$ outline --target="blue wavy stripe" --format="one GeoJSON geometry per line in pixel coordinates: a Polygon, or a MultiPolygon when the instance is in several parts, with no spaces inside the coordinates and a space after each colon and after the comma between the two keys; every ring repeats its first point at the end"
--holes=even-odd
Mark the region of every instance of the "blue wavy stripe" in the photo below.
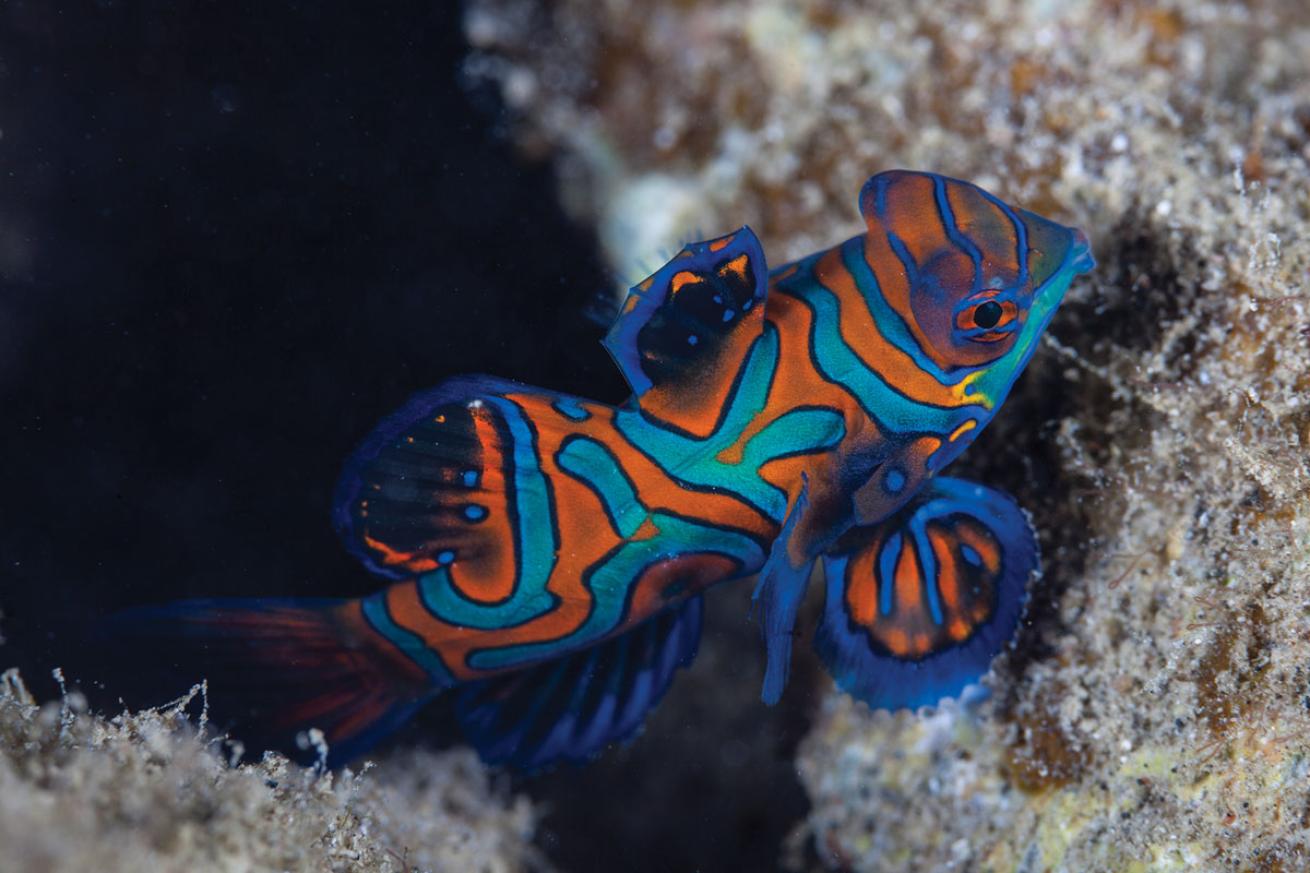
{"type": "Polygon", "coordinates": [[[936,365],[924,352],[903,318],[885,299],[875,273],[868,262],[861,235],[846,241],[841,247],[842,260],[862,294],[877,328],[885,339],[912,359],[916,366],[944,385],[957,384],[976,368],[957,368],[948,373],[936,365]]]}
{"type": "Polygon", "coordinates": [[[622,621],[634,586],[648,568],[662,561],[683,555],[704,554],[722,555],[738,562],[742,574],[757,568],[764,562],[764,552],[754,540],[736,531],[655,511],[650,518],[660,533],[648,539],[624,543],[590,571],[584,583],[593,597],[592,610],[582,626],[568,636],[555,640],[480,650],[473,653],[467,659],[471,668],[488,670],[509,667],[538,661],[590,645],[614,631],[622,621]]]}
{"type": "Polygon", "coordinates": [[[586,421],[592,416],[581,404],[577,397],[561,396],[552,404],[555,410],[574,421],[586,421]]]}
{"type": "Polygon", "coordinates": [[[1016,263],[1019,269],[1019,274],[1016,285],[1021,287],[1027,283],[1029,278],[1027,228],[1025,223],[1009,205],[985,190],[978,188],[978,193],[996,207],[1011,221],[1015,229],[1016,241],[1016,263]]]}
{"type": "Polygon", "coordinates": [[[767,325],[752,345],[744,365],[744,372],[727,403],[727,411],[716,430],[707,438],[700,439],[673,432],[643,417],[638,408],[625,407],[616,414],[615,423],[621,434],[676,481],[692,488],[726,490],[778,523],[786,513],[786,496],[759,476],[757,469],[743,464],[726,464],[716,459],[720,453],[736,443],[747,426],[763,411],[778,357],[778,337],[775,329],[767,325]],[[667,466],[668,459],[677,459],[676,467],[667,466]]]}
{"type": "MultiPolygon", "coordinates": [[[[940,600],[938,570],[936,558],[927,535],[926,524],[927,519],[939,517],[934,511],[935,502],[918,508],[907,525],[915,542],[921,586],[927,600],[932,620],[935,625],[940,626],[944,621],[940,600]]],[[[952,503],[961,512],[964,508],[957,503],[952,503]]]]}
{"type": "Polygon", "coordinates": [[[420,598],[427,609],[442,621],[482,630],[498,629],[523,623],[549,611],[554,607],[555,599],[545,586],[556,563],[557,540],[550,487],[538,464],[534,435],[520,409],[512,402],[500,397],[486,397],[481,401],[494,406],[502,415],[511,435],[514,496],[514,516],[511,520],[515,538],[516,576],[510,597],[498,604],[477,603],[462,596],[445,566],[419,576],[418,582],[420,598]]]}
{"type": "Polygon", "coordinates": [[[813,313],[813,332],[812,347],[816,366],[824,377],[845,388],[858,401],[865,412],[885,432],[904,433],[927,432],[948,434],[968,418],[986,419],[990,414],[983,406],[941,407],[915,401],[896,390],[882,375],[864,363],[840,334],[840,303],[835,294],[821,284],[809,268],[788,282],[788,290],[808,305],[813,313]]]}
{"type": "Polygon", "coordinates": [[[960,231],[951,208],[946,189],[946,180],[935,175],[932,180],[934,188],[934,195],[941,222],[950,240],[970,257],[974,265],[974,278],[972,292],[979,290],[982,274],[982,254],[973,240],[960,231]]]}
{"type": "Polygon", "coordinates": [[[879,591],[879,611],[881,615],[890,615],[893,609],[894,601],[894,591],[895,565],[900,553],[902,542],[902,535],[897,531],[891,535],[883,545],[879,555],[878,579],[880,584],[879,591]]]}
{"type": "MultiPolygon", "coordinates": [[[[947,518],[953,515],[962,515],[978,519],[992,527],[1004,538],[1017,538],[1022,536],[1024,530],[1014,525],[1007,526],[1003,523],[1013,514],[997,510],[989,512],[990,506],[980,503],[983,499],[992,497],[988,491],[981,495],[935,496],[916,507],[904,526],[913,538],[918,556],[921,580],[934,624],[940,626],[944,620],[940,599],[937,563],[926,529],[930,521],[947,518]]],[[[902,535],[898,531],[884,545],[879,562],[880,590],[880,612],[886,616],[894,610],[894,561],[899,549],[902,535]]],[[[953,483],[959,480],[934,480],[934,490],[949,493],[948,488],[938,484],[943,481],[953,483]]]]}

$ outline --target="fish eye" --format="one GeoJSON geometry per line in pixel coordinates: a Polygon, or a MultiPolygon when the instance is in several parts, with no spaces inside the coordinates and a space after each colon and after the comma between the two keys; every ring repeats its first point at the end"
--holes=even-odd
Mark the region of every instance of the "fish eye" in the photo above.
{"type": "Polygon", "coordinates": [[[976,307],[973,314],[974,323],[980,328],[987,329],[994,327],[999,323],[1003,313],[1002,306],[994,301],[987,301],[976,307]]]}
{"type": "Polygon", "coordinates": [[[1012,327],[1020,315],[1016,302],[1009,299],[985,299],[976,303],[970,304],[958,311],[955,317],[955,328],[963,333],[962,340],[979,343],[992,343],[1004,341],[1013,335],[1012,327]]]}

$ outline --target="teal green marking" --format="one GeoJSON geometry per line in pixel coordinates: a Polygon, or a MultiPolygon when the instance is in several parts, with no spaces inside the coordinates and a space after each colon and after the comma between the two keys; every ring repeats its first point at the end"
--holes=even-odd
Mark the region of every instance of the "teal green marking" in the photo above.
{"type": "Polygon", "coordinates": [[[857,236],[843,243],[840,250],[843,263],[852,276],[868,307],[872,318],[880,333],[891,343],[909,356],[919,368],[944,385],[953,385],[965,378],[974,368],[961,367],[950,373],[944,372],[929,358],[925,355],[900,314],[887,303],[877,279],[865,255],[863,236],[857,236]]]}
{"type": "Polygon", "coordinates": [[[639,500],[634,488],[612,455],[599,443],[589,438],[580,437],[571,440],[558,455],[558,462],[561,468],[573,475],[593,490],[601,500],[620,535],[626,539],[632,537],[648,518],[648,512],[639,500]]]}
{"type": "Polygon", "coordinates": [[[824,409],[802,409],[789,412],[772,421],[748,441],[743,454],[742,465],[750,469],[758,469],[769,461],[785,456],[825,450],[837,446],[845,436],[845,425],[842,416],[835,411],[824,409]]]}
{"type": "Polygon", "coordinates": [[[478,650],[469,655],[467,662],[473,669],[488,670],[516,666],[584,647],[601,639],[616,629],[622,619],[630,588],[647,568],[663,560],[690,554],[721,554],[737,559],[743,568],[759,567],[765,554],[755,541],[741,533],[656,512],[651,515],[651,520],[660,532],[657,536],[624,544],[593,571],[585,582],[594,599],[591,613],[581,627],[565,639],[478,650]]]}
{"type": "Polygon", "coordinates": [[[454,684],[454,678],[438,656],[421,637],[399,626],[393,621],[385,604],[385,593],[381,592],[362,599],[361,607],[366,619],[373,628],[428,674],[439,687],[454,684]]]}
{"type": "MultiPolygon", "coordinates": [[[[845,425],[842,416],[832,410],[818,409],[802,409],[789,412],[772,421],[748,441],[742,455],[741,468],[757,473],[766,463],[782,457],[826,450],[837,446],[845,436],[845,425]]],[[[761,482],[772,491],[770,515],[774,517],[786,516],[788,495],[786,491],[760,478],[761,482]]]]}
{"type": "Polygon", "coordinates": [[[665,469],[669,474],[681,482],[694,486],[726,489],[772,517],[781,518],[785,504],[778,513],[775,490],[762,480],[755,471],[719,462],[715,456],[735,443],[749,424],[763,411],[778,355],[778,337],[775,329],[768,325],[753,344],[744,365],[744,372],[728,404],[727,412],[717,430],[704,440],[675,433],[643,418],[636,408],[628,407],[620,410],[615,417],[616,427],[633,445],[658,462],[662,459],[678,459],[676,469],[665,469]]]}
{"type": "Polygon", "coordinates": [[[512,402],[499,397],[488,397],[483,402],[493,405],[502,413],[511,433],[515,504],[517,519],[514,528],[518,573],[509,598],[498,605],[472,602],[460,594],[454,584],[448,567],[443,566],[418,577],[418,590],[422,602],[435,616],[448,623],[483,630],[493,630],[519,624],[553,609],[554,598],[545,587],[557,561],[553,515],[547,483],[537,461],[532,432],[518,407],[512,402]]]}
{"type": "Polygon", "coordinates": [[[737,442],[746,428],[763,411],[778,358],[779,346],[776,329],[766,324],[760,337],[755,340],[745,362],[743,375],[727,403],[727,413],[714,433],[704,439],[685,436],[665,429],[641,416],[635,408],[629,407],[620,410],[615,417],[616,427],[635,446],[652,459],[679,459],[673,469],[661,464],[672,478],[693,487],[727,490],[777,522],[786,514],[786,494],[759,476],[759,466],[777,456],[816,451],[834,445],[834,431],[828,418],[809,416],[791,421],[798,431],[773,430],[771,426],[755,436],[748,445],[749,463],[727,464],[716,457],[737,442]]]}
{"type": "Polygon", "coordinates": [[[865,412],[886,431],[901,433],[924,432],[949,433],[969,418],[987,419],[989,411],[977,405],[945,408],[914,401],[892,388],[883,377],[863,362],[841,335],[839,327],[839,300],[817,280],[810,269],[806,269],[802,278],[800,271],[787,289],[809,305],[813,312],[813,351],[818,369],[825,377],[847,389],[861,405],[865,412]]]}

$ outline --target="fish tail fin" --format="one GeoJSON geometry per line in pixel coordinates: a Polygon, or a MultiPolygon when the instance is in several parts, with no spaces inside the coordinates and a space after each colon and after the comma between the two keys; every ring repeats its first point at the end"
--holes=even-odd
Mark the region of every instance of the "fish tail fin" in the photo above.
{"type": "Polygon", "coordinates": [[[132,609],[111,617],[103,628],[102,640],[123,650],[135,668],[134,684],[152,683],[154,693],[175,690],[178,677],[189,683],[206,679],[213,720],[247,746],[283,750],[302,760],[320,756],[304,742],[311,729],[320,729],[327,744],[327,765],[336,766],[364,753],[406,721],[436,691],[423,672],[399,653],[368,623],[359,600],[324,599],[205,599],[132,609]]]}

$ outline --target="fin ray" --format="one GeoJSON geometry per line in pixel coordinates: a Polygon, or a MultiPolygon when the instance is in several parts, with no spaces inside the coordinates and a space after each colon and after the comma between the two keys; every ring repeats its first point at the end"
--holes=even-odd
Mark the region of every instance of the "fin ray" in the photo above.
{"type": "Polygon", "coordinates": [[[694,660],[700,636],[702,606],[700,597],[693,597],[680,606],[668,609],[631,631],[588,649],[503,677],[474,682],[462,687],[456,699],[456,712],[465,733],[485,761],[532,771],[559,761],[582,762],[594,757],[607,745],[630,738],[666,692],[677,670],[694,660]]]}

